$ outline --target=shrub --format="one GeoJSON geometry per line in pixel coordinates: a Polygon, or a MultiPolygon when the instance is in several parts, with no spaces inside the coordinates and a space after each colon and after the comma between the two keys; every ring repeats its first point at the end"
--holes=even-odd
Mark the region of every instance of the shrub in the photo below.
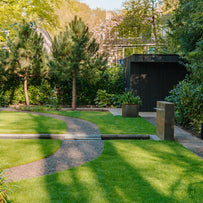
{"type": "Polygon", "coordinates": [[[95,104],[99,107],[109,107],[113,106],[114,102],[115,94],[110,94],[105,91],[107,90],[103,90],[99,89],[97,92],[97,95],[95,99],[95,104]]]}
{"type": "MultiPolygon", "coordinates": [[[[30,103],[30,104],[34,105],[45,104],[46,102],[50,103],[50,101],[53,96],[53,92],[50,85],[47,81],[44,81],[40,84],[29,84],[28,87],[28,92],[30,103]]],[[[10,104],[14,104],[25,103],[25,96],[24,91],[23,84],[21,84],[17,86],[13,86],[8,89],[3,93],[3,97],[5,101],[10,104]]],[[[1,98],[0,101],[1,103],[1,98]]]]}
{"type": "MultiPolygon", "coordinates": [[[[123,68],[119,66],[115,66],[111,67],[108,67],[104,72],[100,71],[97,71],[94,76],[93,78],[93,76],[89,78],[87,75],[83,74],[78,77],[77,82],[76,89],[77,87],[76,93],[77,91],[77,104],[80,105],[91,105],[95,104],[95,99],[98,95],[97,94],[98,90],[104,90],[108,93],[117,96],[115,95],[119,94],[123,92],[123,80],[122,76],[123,72],[123,68]]],[[[66,81],[60,79],[54,76],[51,76],[51,78],[52,86],[57,88],[58,92],[57,97],[60,104],[71,104],[72,98],[72,82],[71,80],[67,78],[66,81]]],[[[103,106],[100,107],[108,106],[107,104],[103,106]]],[[[115,105],[114,104],[110,102],[111,105],[115,105]]]]}
{"type": "Polygon", "coordinates": [[[179,83],[174,89],[170,91],[170,96],[166,97],[166,100],[175,104],[175,118],[177,123],[183,126],[192,128],[195,130],[200,131],[200,127],[202,120],[202,114],[203,94],[203,89],[202,85],[200,85],[193,83],[186,78],[186,79],[180,82],[179,83]]]}
{"type": "Polygon", "coordinates": [[[132,92],[130,91],[126,92],[122,94],[110,94],[105,91],[107,90],[101,90],[101,89],[97,91],[97,97],[95,99],[95,104],[99,107],[121,107],[122,104],[137,104],[141,105],[142,103],[141,98],[138,96],[134,96],[132,92]]]}
{"type": "Polygon", "coordinates": [[[132,92],[133,91],[129,91],[125,92],[122,96],[121,94],[121,100],[122,104],[137,104],[141,105],[142,102],[140,97],[138,96],[134,96],[132,92]]]}
{"type": "Polygon", "coordinates": [[[4,107],[8,106],[9,102],[8,99],[1,94],[0,95],[0,107],[4,107]]]}

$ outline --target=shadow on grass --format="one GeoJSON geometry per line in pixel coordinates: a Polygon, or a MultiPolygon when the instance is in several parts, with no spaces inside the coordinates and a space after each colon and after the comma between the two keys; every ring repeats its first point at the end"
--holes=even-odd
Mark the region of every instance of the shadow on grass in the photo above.
{"type": "MultiPolygon", "coordinates": [[[[132,152],[132,157],[126,158],[122,151],[129,143],[126,146],[125,142],[121,142],[121,147],[119,148],[115,147],[114,142],[116,141],[105,141],[105,150],[101,156],[95,160],[80,167],[73,168],[66,171],[49,176],[46,176],[46,181],[54,184],[49,184],[47,188],[49,193],[50,202],[116,202],[178,202],[182,201],[193,202],[200,202],[202,196],[196,196],[199,188],[194,184],[197,184],[195,178],[203,173],[199,170],[194,170],[194,166],[202,166],[201,160],[192,160],[193,156],[190,157],[190,152],[184,152],[183,148],[175,147],[176,151],[173,153],[175,145],[163,142],[163,147],[169,148],[171,152],[164,152],[159,148],[159,144],[153,143],[157,146],[151,149],[149,144],[143,145],[145,144],[136,144],[135,148],[144,150],[146,154],[152,154],[148,158],[144,160],[144,155],[139,167],[139,159],[136,164],[136,157],[132,152]],[[173,165],[177,165],[183,172],[173,171],[173,165]],[[157,159],[157,166],[151,163],[157,159]],[[176,153],[180,153],[179,157],[176,158],[176,153]],[[182,184],[185,186],[186,190],[182,188],[182,184]],[[57,192],[54,192],[54,188],[57,188],[57,192]],[[152,168],[150,172],[150,164],[152,168]],[[52,183],[54,179],[56,183],[52,183]],[[158,164],[160,161],[160,167],[158,164]]],[[[199,180],[198,184],[203,184],[199,180]]]]}
{"type": "MultiPolygon", "coordinates": [[[[191,198],[195,202],[199,202],[195,200],[200,198],[199,191],[203,188],[203,163],[202,159],[188,150],[178,143],[176,142],[164,141],[160,141],[158,142],[152,142],[152,144],[147,146],[142,145],[138,146],[143,150],[147,150],[153,157],[157,157],[159,160],[159,162],[166,166],[170,167],[171,166],[176,166],[174,173],[176,176],[175,181],[170,185],[170,189],[169,190],[171,195],[175,194],[177,192],[178,188],[181,188],[183,184],[188,184],[187,188],[188,192],[188,197],[193,197],[191,198]],[[198,177],[201,177],[202,179],[198,179],[198,177]]],[[[203,195],[201,194],[201,195],[203,199],[203,195]]],[[[172,175],[172,172],[171,174],[168,175],[172,175]]]]}
{"type": "MultiPolygon", "coordinates": [[[[202,187],[202,180],[196,178],[202,176],[203,161],[176,143],[161,141],[105,141],[105,149],[101,156],[95,160],[78,167],[73,168],[50,175],[42,176],[44,177],[29,180],[21,181],[21,185],[25,186],[26,190],[32,198],[33,202],[80,202],[84,203],[95,202],[167,202],[200,202],[202,196],[197,188],[202,187]],[[32,194],[39,195],[36,197],[32,194]]],[[[85,157],[86,149],[82,148],[80,152],[80,157],[85,157]]],[[[25,202],[31,201],[25,197],[25,202]]],[[[42,153],[46,149],[42,147],[42,153]]],[[[44,172],[49,169],[45,168],[44,172]]],[[[23,191],[17,191],[23,193],[23,191]]]]}

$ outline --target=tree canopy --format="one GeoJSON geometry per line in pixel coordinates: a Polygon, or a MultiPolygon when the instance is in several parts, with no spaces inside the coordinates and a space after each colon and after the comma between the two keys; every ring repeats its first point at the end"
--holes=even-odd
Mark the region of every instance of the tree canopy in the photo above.
{"type": "Polygon", "coordinates": [[[171,47],[178,51],[178,53],[184,55],[189,62],[188,69],[192,74],[191,76],[196,78],[199,82],[202,82],[203,74],[203,18],[203,8],[201,4],[201,0],[180,0],[179,5],[175,10],[172,18],[169,24],[171,31],[168,37],[173,42],[171,47]]]}
{"type": "Polygon", "coordinates": [[[161,18],[162,17],[162,13],[160,9],[159,10],[160,2],[156,0],[129,0],[131,1],[126,1],[124,4],[124,8],[125,16],[123,21],[119,26],[119,30],[121,37],[125,36],[127,38],[134,38],[135,42],[145,43],[152,39],[153,37],[153,42],[157,45],[159,40],[160,34],[161,29],[163,25],[163,22],[161,18]]]}
{"type": "MultiPolygon", "coordinates": [[[[65,1],[71,3],[75,0],[4,0],[0,1],[0,28],[3,30],[9,30],[12,32],[16,24],[22,21],[22,19],[26,19],[28,23],[29,22],[34,22],[34,21],[38,24],[50,30],[60,25],[58,21],[58,17],[55,11],[56,8],[65,1]]],[[[0,40],[5,40],[5,34],[4,36],[2,32],[1,34],[1,38],[0,40]]]]}

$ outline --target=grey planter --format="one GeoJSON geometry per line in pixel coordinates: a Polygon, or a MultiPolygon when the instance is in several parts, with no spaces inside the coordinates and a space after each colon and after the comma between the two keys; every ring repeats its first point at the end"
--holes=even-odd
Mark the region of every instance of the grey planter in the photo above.
{"type": "Polygon", "coordinates": [[[139,115],[139,105],[137,104],[122,104],[122,117],[138,117],[139,115]]]}

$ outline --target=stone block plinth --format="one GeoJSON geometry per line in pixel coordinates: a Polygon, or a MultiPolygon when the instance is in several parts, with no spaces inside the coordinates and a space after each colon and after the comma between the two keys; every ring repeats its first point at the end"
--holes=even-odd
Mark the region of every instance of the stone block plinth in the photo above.
{"type": "Polygon", "coordinates": [[[156,110],[157,114],[156,121],[156,129],[157,137],[158,135],[161,139],[166,140],[174,141],[174,126],[175,122],[174,115],[174,104],[169,102],[161,101],[157,101],[157,106],[156,110]]]}

